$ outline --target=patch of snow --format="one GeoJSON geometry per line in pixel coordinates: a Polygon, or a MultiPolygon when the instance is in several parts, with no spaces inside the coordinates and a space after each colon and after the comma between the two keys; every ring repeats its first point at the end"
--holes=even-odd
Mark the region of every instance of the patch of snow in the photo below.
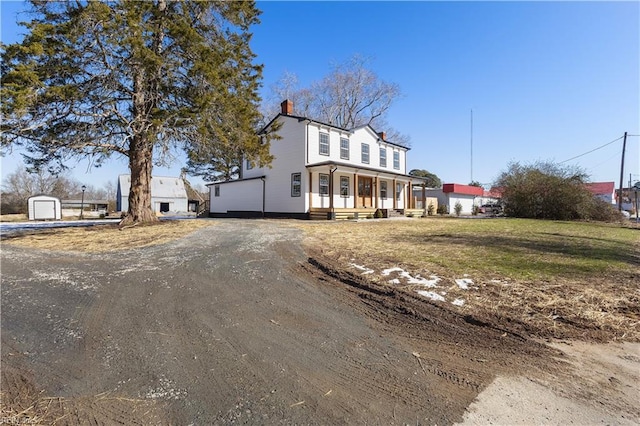
{"type": "Polygon", "coordinates": [[[361,271],[363,271],[361,275],[365,275],[374,273],[374,270],[373,270],[362,265],[359,265],[354,263],[350,263],[350,267],[351,266],[361,271]]]}
{"type": "Polygon", "coordinates": [[[430,300],[441,301],[445,301],[444,297],[434,292],[421,290],[418,290],[417,293],[422,296],[425,297],[432,299],[430,300]]]}
{"type": "Polygon", "coordinates": [[[419,275],[417,275],[414,277],[407,272],[401,268],[397,267],[386,269],[381,272],[383,276],[388,276],[394,272],[399,272],[399,277],[403,278],[407,280],[407,284],[414,284],[421,285],[427,287],[436,287],[438,282],[440,281],[440,278],[434,275],[433,275],[428,279],[424,278],[419,275]]]}
{"type": "Polygon", "coordinates": [[[406,274],[406,272],[401,268],[397,267],[393,267],[393,268],[386,269],[381,272],[383,276],[387,276],[391,274],[393,272],[400,272],[404,274],[406,274]]]}
{"type": "Polygon", "coordinates": [[[393,279],[388,281],[390,284],[394,284],[396,285],[401,283],[399,279],[395,278],[397,279],[393,279]]]}
{"type": "Polygon", "coordinates": [[[464,279],[455,279],[455,281],[459,288],[464,290],[468,290],[470,285],[474,284],[472,280],[467,278],[462,278],[464,279]]]}
{"type": "Polygon", "coordinates": [[[411,277],[409,274],[408,279],[408,283],[411,284],[417,284],[422,285],[426,287],[436,287],[438,282],[441,281],[439,277],[433,275],[430,277],[431,279],[422,278],[419,274],[415,277],[411,277]]]}
{"type": "Polygon", "coordinates": [[[463,299],[457,298],[451,303],[454,305],[459,306],[463,306],[465,302],[464,301],[463,299]]]}

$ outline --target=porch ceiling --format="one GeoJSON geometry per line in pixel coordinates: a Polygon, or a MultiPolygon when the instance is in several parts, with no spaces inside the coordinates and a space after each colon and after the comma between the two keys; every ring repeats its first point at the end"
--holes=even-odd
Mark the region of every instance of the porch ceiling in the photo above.
{"type": "Polygon", "coordinates": [[[334,167],[337,167],[336,172],[339,172],[352,174],[356,173],[361,176],[376,177],[401,180],[414,183],[415,184],[421,184],[424,180],[418,177],[387,171],[385,171],[373,168],[360,166],[355,166],[350,164],[338,162],[329,161],[327,162],[308,165],[305,167],[309,170],[314,171],[328,171],[334,167]]]}

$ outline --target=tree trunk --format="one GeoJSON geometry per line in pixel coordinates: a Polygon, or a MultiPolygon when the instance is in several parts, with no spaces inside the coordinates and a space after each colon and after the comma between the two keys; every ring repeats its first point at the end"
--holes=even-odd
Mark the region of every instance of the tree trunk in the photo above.
{"type": "Polygon", "coordinates": [[[156,222],[158,219],[152,210],[151,201],[152,154],[152,146],[146,139],[144,135],[134,136],[129,156],[129,163],[131,174],[131,185],[129,195],[129,206],[127,215],[120,224],[122,225],[149,222],[156,222]]]}

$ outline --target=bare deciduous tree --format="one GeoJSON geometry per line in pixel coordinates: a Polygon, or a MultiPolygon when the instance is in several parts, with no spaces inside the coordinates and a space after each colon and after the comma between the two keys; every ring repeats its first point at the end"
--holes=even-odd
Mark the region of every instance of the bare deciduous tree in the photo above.
{"type": "Polygon", "coordinates": [[[382,80],[367,67],[369,60],[357,55],[344,63],[335,65],[330,73],[319,81],[312,83],[309,88],[298,88],[298,80],[296,75],[286,71],[280,80],[272,86],[268,104],[263,109],[265,116],[270,117],[279,112],[279,103],[286,98],[294,102],[296,114],[347,129],[370,124],[376,130],[385,131],[389,140],[405,145],[409,145],[409,138],[387,125],[387,114],[392,105],[401,95],[399,85],[382,80]]]}

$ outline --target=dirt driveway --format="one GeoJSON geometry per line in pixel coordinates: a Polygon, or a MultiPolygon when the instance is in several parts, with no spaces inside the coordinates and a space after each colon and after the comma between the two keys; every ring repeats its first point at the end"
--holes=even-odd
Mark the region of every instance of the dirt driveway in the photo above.
{"type": "MultiPolygon", "coordinates": [[[[503,401],[523,386],[533,386],[539,396],[551,391],[569,401],[590,420],[633,424],[640,417],[632,397],[637,388],[618,378],[603,388],[599,377],[575,375],[584,366],[558,349],[513,333],[508,327],[498,329],[470,316],[464,317],[412,295],[369,285],[323,259],[312,259],[303,251],[300,232],[279,222],[226,220],[173,243],[105,255],[41,251],[2,245],[2,420],[33,420],[46,424],[426,424],[498,421],[481,410],[491,407],[500,410],[500,402],[480,407],[482,396],[468,409],[483,390],[503,401]]],[[[628,347],[620,347],[620,357],[635,369],[640,362],[628,347]]],[[[531,413],[533,423],[554,423],[554,417],[543,418],[531,413]]],[[[570,413],[569,420],[581,420],[570,413]]]]}

